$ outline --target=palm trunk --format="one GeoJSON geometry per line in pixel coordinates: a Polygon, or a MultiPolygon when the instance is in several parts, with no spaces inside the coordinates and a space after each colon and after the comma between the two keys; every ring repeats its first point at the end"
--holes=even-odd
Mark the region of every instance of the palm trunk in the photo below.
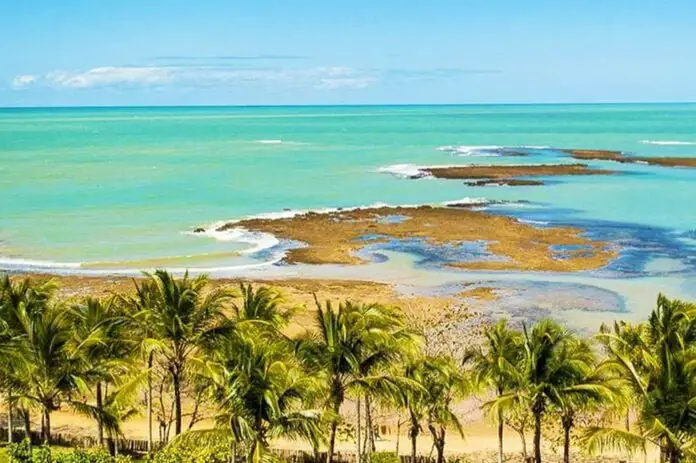
{"type": "Polygon", "coordinates": [[[180,376],[177,368],[176,372],[172,371],[172,377],[174,393],[175,422],[175,436],[181,435],[182,427],[182,415],[181,392],[180,376]]]}
{"type": "Polygon", "coordinates": [[[104,447],[104,439],[103,418],[101,414],[103,410],[103,399],[102,384],[99,380],[96,385],[96,407],[99,414],[97,420],[97,425],[98,443],[99,447],[104,447]]]}
{"type": "Polygon", "coordinates": [[[44,407],[43,412],[43,429],[42,436],[45,444],[50,444],[51,438],[51,422],[50,411],[48,407],[44,407]]]}
{"type": "Polygon", "coordinates": [[[668,440],[666,448],[667,458],[669,463],[678,463],[682,460],[681,459],[680,453],[668,440]]]}
{"type": "Polygon", "coordinates": [[[373,425],[371,407],[371,403],[369,395],[366,392],[365,396],[366,418],[366,434],[365,438],[366,442],[365,449],[365,454],[367,455],[368,459],[375,450],[375,442],[373,425]]]}
{"type": "Polygon", "coordinates": [[[148,358],[148,366],[147,389],[147,411],[148,433],[147,450],[149,455],[151,455],[153,450],[153,431],[152,426],[153,418],[152,407],[153,409],[152,399],[153,395],[152,386],[152,374],[153,358],[154,354],[151,352],[148,358]]]}
{"type": "Polygon", "coordinates": [[[412,463],[416,463],[417,453],[417,438],[419,434],[419,424],[414,414],[410,412],[410,421],[409,436],[411,440],[411,451],[412,463]]]}
{"type": "Polygon", "coordinates": [[[534,428],[534,459],[535,463],[542,463],[541,450],[541,433],[542,415],[542,411],[534,411],[534,421],[535,419],[534,428]]]}
{"type": "Polygon", "coordinates": [[[429,425],[433,441],[433,445],[437,453],[436,463],[445,463],[444,451],[445,445],[445,440],[446,432],[444,427],[440,426],[436,429],[433,425],[429,425]]]}
{"type": "Polygon", "coordinates": [[[499,412],[498,421],[498,463],[503,463],[504,448],[503,447],[504,426],[502,412],[499,412]]]}
{"type": "Polygon", "coordinates": [[[412,463],[416,463],[417,453],[417,435],[413,434],[411,436],[411,451],[412,463]]]}
{"type": "Polygon", "coordinates": [[[7,405],[8,407],[8,427],[7,425],[8,433],[8,443],[12,443],[13,441],[13,407],[12,403],[11,398],[8,393],[7,405]]]}
{"type": "Polygon", "coordinates": [[[341,403],[341,401],[337,399],[334,399],[334,409],[333,407],[334,416],[332,419],[330,430],[330,434],[327,452],[326,461],[328,463],[332,463],[335,446],[336,435],[337,431],[338,423],[338,419],[341,403]]]}
{"type": "Polygon", "coordinates": [[[564,427],[564,432],[563,455],[563,462],[565,463],[569,463],[570,461],[569,448],[570,450],[570,433],[571,427],[564,424],[563,429],[564,427]]]}
{"type": "Polygon", "coordinates": [[[30,440],[31,431],[31,427],[30,412],[27,408],[22,408],[21,413],[23,418],[25,437],[30,440]]]}
{"type": "Polygon", "coordinates": [[[524,432],[524,428],[520,428],[522,429],[517,431],[520,437],[521,442],[522,452],[523,459],[525,463],[528,461],[528,455],[526,437],[524,432]]]}
{"type": "Polygon", "coordinates": [[[400,438],[401,421],[401,417],[399,413],[397,416],[396,438],[396,444],[395,453],[397,457],[399,456],[400,438]]]}
{"type": "Polygon", "coordinates": [[[357,420],[356,431],[356,442],[357,448],[356,459],[357,463],[361,463],[362,459],[361,450],[361,434],[362,436],[361,427],[361,402],[360,397],[358,397],[356,405],[357,420]]]}

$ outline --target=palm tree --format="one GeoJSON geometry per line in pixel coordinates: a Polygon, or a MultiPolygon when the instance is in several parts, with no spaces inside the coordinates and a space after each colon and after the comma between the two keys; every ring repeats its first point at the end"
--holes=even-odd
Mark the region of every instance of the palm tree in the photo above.
{"type": "MultiPolygon", "coordinates": [[[[494,389],[498,398],[502,397],[505,393],[514,388],[519,381],[518,365],[522,359],[522,333],[508,327],[506,320],[502,319],[485,331],[485,340],[482,346],[478,346],[467,351],[463,360],[464,365],[471,364],[474,381],[494,389]]],[[[499,408],[496,418],[498,429],[498,463],[502,463],[503,459],[504,418],[503,409],[499,408]]]]}
{"type": "Polygon", "coordinates": [[[630,389],[638,411],[638,430],[633,432],[609,428],[598,427],[590,428],[583,438],[583,442],[591,453],[609,448],[633,451],[639,449],[644,452],[648,442],[660,447],[663,461],[675,463],[696,457],[696,378],[696,305],[668,299],[660,294],[657,301],[657,306],[643,328],[645,335],[638,351],[628,355],[628,340],[611,333],[604,332],[599,335],[609,355],[603,366],[616,374],[618,379],[630,389]]]}
{"type": "Polygon", "coordinates": [[[21,358],[17,349],[20,347],[19,340],[11,331],[5,320],[0,319],[0,384],[3,390],[7,392],[8,418],[8,443],[13,443],[13,430],[12,425],[13,415],[12,411],[14,404],[14,384],[12,373],[21,363],[21,358]]]}
{"type": "Polygon", "coordinates": [[[43,426],[42,433],[44,441],[49,442],[51,438],[51,413],[59,408],[63,394],[76,389],[81,381],[79,377],[79,364],[71,349],[72,327],[65,308],[56,303],[45,308],[42,312],[30,314],[21,305],[18,314],[18,318],[22,326],[22,351],[26,368],[22,370],[21,384],[22,394],[41,408],[43,416],[43,426]]]}
{"type": "Polygon", "coordinates": [[[104,446],[104,385],[117,383],[120,378],[127,374],[132,367],[130,355],[132,344],[124,328],[128,320],[116,304],[113,298],[102,300],[89,297],[81,302],[72,306],[68,312],[73,331],[72,349],[81,362],[81,375],[88,385],[94,385],[93,395],[96,401],[94,417],[97,422],[98,445],[104,446]]]}
{"type": "Polygon", "coordinates": [[[566,398],[566,407],[569,411],[570,398],[581,391],[598,389],[596,384],[584,384],[580,379],[591,367],[591,355],[567,330],[552,320],[542,320],[534,325],[530,331],[524,326],[523,355],[519,383],[515,389],[486,404],[494,414],[498,414],[522,404],[528,404],[534,423],[534,459],[536,463],[541,463],[541,432],[543,419],[550,407],[563,408],[564,403],[562,399],[566,398]]]}
{"type": "Polygon", "coordinates": [[[190,279],[187,271],[180,280],[164,270],[158,270],[152,274],[146,274],[149,278],[140,284],[136,283],[136,295],[128,301],[138,315],[137,319],[147,327],[142,331],[161,347],[159,357],[161,357],[172,382],[174,399],[175,425],[175,436],[182,432],[182,389],[187,373],[187,367],[192,358],[200,353],[202,347],[214,337],[223,333],[231,327],[231,321],[224,315],[223,308],[232,295],[229,291],[218,289],[207,290],[209,281],[205,275],[190,279]]]}
{"type": "Polygon", "coordinates": [[[143,372],[134,376],[128,376],[115,380],[102,399],[96,406],[83,401],[70,401],[72,407],[79,413],[92,418],[99,423],[101,432],[105,432],[114,446],[114,451],[118,454],[118,438],[123,437],[122,424],[127,420],[136,416],[140,412],[134,404],[137,396],[147,378],[147,372],[143,372]]]}
{"type": "Polygon", "coordinates": [[[413,385],[397,388],[392,397],[392,401],[395,406],[401,409],[405,409],[408,416],[407,420],[408,426],[408,434],[411,444],[411,457],[413,462],[416,462],[417,452],[417,440],[422,430],[422,423],[426,416],[426,409],[428,400],[426,389],[422,386],[423,376],[423,367],[425,363],[425,359],[419,355],[403,363],[400,367],[399,375],[411,381],[413,385]]]}
{"type": "Polygon", "coordinates": [[[265,461],[269,455],[269,440],[277,438],[300,438],[315,443],[322,438],[319,426],[321,412],[310,407],[323,391],[324,381],[303,368],[291,349],[291,345],[250,326],[244,334],[234,333],[219,341],[211,355],[212,360],[203,367],[211,384],[213,400],[219,410],[216,419],[218,427],[216,431],[192,431],[183,435],[182,439],[194,439],[198,441],[202,436],[213,434],[228,436],[233,445],[242,444],[247,450],[247,462],[265,461]]]}
{"type": "MultiPolygon", "coordinates": [[[[21,309],[22,313],[34,314],[41,313],[55,293],[56,285],[50,280],[37,282],[29,278],[11,280],[8,274],[4,274],[0,280],[0,320],[2,320],[2,329],[9,340],[15,340],[23,335],[23,326],[18,317],[21,309]]],[[[15,407],[16,393],[14,389],[19,386],[19,378],[23,376],[21,372],[26,365],[23,364],[22,357],[18,355],[18,348],[13,341],[13,347],[8,352],[9,356],[4,356],[5,367],[0,375],[0,388],[7,392],[8,412],[8,440],[12,442],[12,434],[13,411],[15,407]]],[[[25,405],[20,406],[20,411],[24,418],[26,435],[30,432],[29,408],[24,401],[25,405]]]]}
{"type": "Polygon", "coordinates": [[[559,363],[566,363],[574,367],[567,370],[567,377],[560,383],[556,384],[549,398],[550,402],[560,415],[561,425],[563,432],[563,463],[570,463],[570,433],[575,424],[576,415],[580,412],[598,412],[601,406],[611,405],[621,398],[621,390],[618,384],[605,374],[605,369],[597,369],[596,358],[590,344],[586,341],[572,337],[558,350],[559,363]]]}
{"type": "Polygon", "coordinates": [[[473,386],[467,377],[460,372],[454,360],[448,357],[442,356],[427,359],[423,364],[422,385],[426,392],[426,405],[427,423],[437,454],[437,463],[445,463],[444,452],[446,440],[446,430],[451,427],[455,428],[463,437],[463,431],[460,423],[451,406],[457,401],[473,391],[473,386]]]}
{"type": "MultiPolygon", "coordinates": [[[[611,329],[603,323],[600,328],[600,332],[597,338],[604,348],[605,352],[610,353],[611,349],[621,353],[621,355],[630,359],[635,368],[643,374],[647,372],[649,359],[645,358],[645,353],[649,350],[647,346],[649,334],[646,325],[642,323],[634,325],[623,321],[616,321],[611,329]]],[[[625,414],[625,430],[630,432],[631,413],[633,406],[632,400],[625,400],[625,406],[623,411],[625,414]]]]}
{"type": "Polygon", "coordinates": [[[327,458],[327,463],[331,463],[333,456],[340,409],[348,393],[363,393],[370,388],[382,388],[389,389],[399,381],[388,373],[379,371],[379,365],[386,366],[397,354],[395,339],[400,338],[403,332],[403,323],[396,311],[378,304],[355,304],[347,301],[340,303],[335,310],[329,301],[324,307],[317,301],[316,322],[318,331],[310,333],[299,344],[299,353],[308,365],[326,376],[329,390],[327,404],[331,418],[327,458]]]}
{"type": "Polygon", "coordinates": [[[296,309],[286,305],[286,301],[281,292],[271,287],[266,286],[262,286],[256,289],[250,284],[240,283],[239,297],[241,301],[233,301],[232,306],[235,312],[236,320],[240,322],[248,321],[261,322],[274,329],[280,329],[286,326],[294,314],[296,309]]]}

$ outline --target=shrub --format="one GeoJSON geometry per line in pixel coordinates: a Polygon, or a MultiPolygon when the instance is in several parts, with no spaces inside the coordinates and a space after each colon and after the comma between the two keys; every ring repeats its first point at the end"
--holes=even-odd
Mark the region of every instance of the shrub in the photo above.
{"type": "Polygon", "coordinates": [[[9,463],[32,463],[32,457],[31,444],[28,439],[24,439],[21,443],[12,443],[7,445],[7,451],[9,463]]]}
{"type": "Polygon", "coordinates": [[[226,445],[218,445],[203,446],[183,445],[169,445],[155,454],[151,461],[153,463],[226,463],[230,461],[231,451],[226,445]]]}
{"type": "Polygon", "coordinates": [[[50,448],[46,446],[41,446],[33,449],[32,456],[32,463],[52,463],[53,461],[50,448]]]}
{"type": "Polygon", "coordinates": [[[400,461],[399,457],[393,452],[375,452],[370,455],[369,463],[399,463],[400,461]]]}
{"type": "Polygon", "coordinates": [[[74,449],[70,451],[53,455],[50,448],[45,446],[35,447],[32,452],[31,446],[29,441],[25,439],[21,443],[8,445],[7,450],[9,458],[9,463],[131,463],[132,459],[127,456],[122,456],[112,457],[105,449],[99,448],[83,450],[84,449],[74,449]]]}

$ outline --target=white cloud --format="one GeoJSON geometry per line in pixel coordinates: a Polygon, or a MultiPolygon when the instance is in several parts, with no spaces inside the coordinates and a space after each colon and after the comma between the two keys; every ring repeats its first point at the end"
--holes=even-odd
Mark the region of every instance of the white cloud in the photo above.
{"type": "Polygon", "coordinates": [[[345,88],[364,88],[374,83],[377,79],[366,77],[360,77],[358,78],[331,78],[321,79],[316,88],[332,90],[332,89],[345,88]]]}
{"type": "Polygon", "coordinates": [[[84,72],[54,71],[46,75],[45,79],[48,84],[73,88],[86,88],[112,86],[129,85],[150,86],[167,84],[172,82],[173,78],[171,70],[167,68],[157,67],[97,67],[84,72]]]}
{"type": "Polygon", "coordinates": [[[31,76],[19,76],[15,78],[15,87],[37,84],[57,88],[71,88],[78,89],[127,86],[150,87],[170,85],[197,87],[245,85],[280,85],[284,87],[300,87],[330,90],[341,88],[365,88],[378,80],[372,73],[345,67],[283,68],[238,68],[207,66],[169,66],[125,67],[109,66],[95,68],[84,71],[70,71],[58,70],[50,72],[43,77],[31,76]]]}
{"type": "Polygon", "coordinates": [[[20,75],[15,77],[12,83],[13,88],[20,89],[29,86],[37,81],[37,77],[34,75],[20,75]]]}

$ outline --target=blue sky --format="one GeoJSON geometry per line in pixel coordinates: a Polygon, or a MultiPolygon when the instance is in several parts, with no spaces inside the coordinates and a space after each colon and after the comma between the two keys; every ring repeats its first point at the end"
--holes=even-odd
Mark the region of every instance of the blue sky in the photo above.
{"type": "Polygon", "coordinates": [[[249,0],[4,0],[0,2],[0,106],[102,105],[277,104],[493,103],[641,101],[696,101],[696,26],[696,3],[692,0],[427,0],[249,0]]]}

